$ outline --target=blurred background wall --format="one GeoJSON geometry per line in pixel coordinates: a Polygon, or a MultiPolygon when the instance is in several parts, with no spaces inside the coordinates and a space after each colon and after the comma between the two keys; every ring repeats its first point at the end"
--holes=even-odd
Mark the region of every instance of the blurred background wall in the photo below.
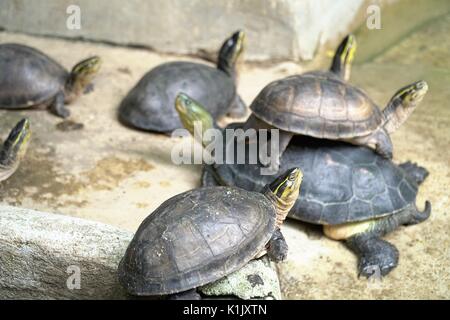
{"type": "MultiPolygon", "coordinates": [[[[15,0],[0,0],[0,27],[8,31],[75,38],[81,38],[118,44],[145,46],[160,52],[207,55],[216,52],[223,39],[237,29],[243,29],[248,32],[247,60],[309,60],[321,45],[328,42],[334,42],[347,32],[356,28],[365,19],[368,0],[362,0],[195,0],[95,0],[43,0],[39,1],[15,0]],[[69,29],[66,24],[69,16],[66,9],[73,4],[80,8],[81,29],[69,29]]],[[[369,2],[391,2],[394,0],[381,0],[369,2]]]]}

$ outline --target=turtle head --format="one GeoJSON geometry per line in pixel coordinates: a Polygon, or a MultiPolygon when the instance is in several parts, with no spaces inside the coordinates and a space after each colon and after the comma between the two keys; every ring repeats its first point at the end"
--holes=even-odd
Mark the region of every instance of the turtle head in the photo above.
{"type": "MultiPolygon", "coordinates": [[[[207,130],[215,127],[213,118],[211,114],[198,102],[194,100],[184,93],[179,93],[176,98],[175,103],[175,107],[179,115],[181,121],[184,127],[189,131],[192,136],[197,137],[203,137],[202,133],[207,130]],[[201,135],[194,134],[198,129],[203,132],[197,132],[201,135]]],[[[204,146],[204,141],[198,141],[201,142],[204,146]]]]}
{"type": "Polygon", "coordinates": [[[303,175],[302,171],[298,168],[293,168],[288,170],[283,174],[276,178],[272,183],[268,184],[265,188],[265,194],[271,201],[275,206],[277,210],[277,221],[279,225],[283,222],[287,215],[290,210],[298,198],[300,187],[302,181],[303,175]]]}
{"type": "Polygon", "coordinates": [[[31,134],[29,119],[21,119],[11,131],[6,139],[0,152],[0,180],[3,180],[10,176],[17,168],[19,163],[23,158],[26,152],[31,134]],[[6,172],[8,173],[6,176],[6,172]]]}
{"type": "Polygon", "coordinates": [[[75,94],[79,94],[85,90],[87,85],[89,84],[93,78],[98,72],[100,68],[102,63],[102,59],[97,56],[93,56],[82,61],[78,63],[72,68],[71,75],[68,82],[69,90],[74,91],[75,94]]]}
{"type": "Polygon", "coordinates": [[[244,31],[240,30],[237,31],[223,43],[221,48],[219,52],[218,61],[218,68],[228,74],[234,78],[235,76],[235,66],[238,59],[241,55],[244,49],[245,35],[244,31]]]}
{"type": "Polygon", "coordinates": [[[384,128],[389,133],[391,133],[398,129],[408,118],[420,103],[428,91],[428,85],[425,81],[421,80],[404,87],[397,91],[390,100],[386,107],[383,110],[383,115],[385,119],[384,128]]]}
{"type": "Polygon", "coordinates": [[[392,98],[391,101],[397,101],[402,104],[404,108],[407,107],[414,107],[418,105],[422,100],[426,94],[428,90],[428,85],[425,81],[421,80],[404,87],[397,91],[392,98]]]}
{"type": "Polygon", "coordinates": [[[341,78],[346,81],[348,81],[350,77],[351,70],[351,66],[357,46],[355,36],[349,33],[343,40],[340,44],[337,49],[331,66],[330,71],[334,73],[341,78]]]}

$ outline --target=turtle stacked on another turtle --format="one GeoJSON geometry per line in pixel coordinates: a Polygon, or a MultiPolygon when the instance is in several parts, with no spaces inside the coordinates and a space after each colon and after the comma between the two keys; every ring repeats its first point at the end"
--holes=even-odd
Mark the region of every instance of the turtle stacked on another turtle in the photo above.
{"type": "Polygon", "coordinates": [[[273,156],[275,163],[271,163],[271,168],[276,173],[280,163],[279,159],[294,135],[304,135],[322,139],[338,140],[369,147],[384,157],[391,159],[393,151],[392,143],[389,134],[395,131],[411,114],[421,101],[428,89],[427,82],[419,81],[404,87],[396,92],[382,111],[369,97],[364,91],[346,82],[349,78],[351,63],[357,46],[353,36],[349,35],[343,41],[338,48],[329,71],[316,71],[287,77],[270,83],[259,93],[250,106],[252,113],[244,128],[265,129],[275,128],[280,130],[279,155],[273,156]]]}
{"type": "Polygon", "coordinates": [[[219,52],[217,66],[216,68],[203,64],[181,61],[165,63],[149,71],[124,98],[119,107],[119,118],[123,123],[139,129],[170,134],[174,130],[182,127],[178,116],[173,107],[176,96],[181,92],[185,92],[206,106],[215,119],[228,114],[233,117],[240,117],[246,114],[246,106],[237,93],[236,88],[237,71],[236,64],[244,49],[244,41],[245,35],[243,31],[237,31],[224,42],[219,52]]]}
{"type": "MultiPolygon", "coordinates": [[[[295,136],[282,156],[279,172],[292,167],[298,167],[305,173],[299,197],[289,213],[290,218],[310,223],[322,225],[325,235],[336,240],[345,240],[350,248],[359,258],[358,273],[368,277],[377,272],[384,276],[397,266],[399,255],[396,247],[381,238],[402,225],[415,224],[426,220],[431,212],[431,205],[427,200],[424,211],[419,210],[415,203],[419,185],[424,181],[428,174],[427,170],[410,162],[398,165],[367,148],[338,141],[324,140],[303,136],[295,136]]],[[[222,185],[234,186],[253,191],[260,190],[273,176],[262,174],[264,166],[260,163],[252,164],[250,160],[251,147],[245,144],[245,160],[243,164],[231,163],[205,165],[202,177],[202,186],[222,185]]],[[[213,129],[214,125],[212,118],[202,106],[185,95],[180,95],[177,100],[176,108],[186,128],[194,135],[194,122],[200,121],[203,130],[213,129]]],[[[237,145],[240,140],[235,136],[233,141],[227,141],[229,135],[223,134],[224,142],[222,142],[224,158],[229,159],[228,150],[243,150],[237,145]]],[[[195,137],[202,137],[201,143],[211,151],[209,137],[196,134],[195,137]]],[[[222,130],[244,128],[245,124],[231,124],[222,130]]]]}

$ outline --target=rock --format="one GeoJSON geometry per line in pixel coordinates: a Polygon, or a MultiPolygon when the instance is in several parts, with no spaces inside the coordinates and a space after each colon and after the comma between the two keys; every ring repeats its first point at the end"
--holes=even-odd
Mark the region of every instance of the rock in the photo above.
{"type": "Polygon", "coordinates": [[[204,286],[198,289],[204,294],[213,296],[228,295],[236,296],[242,299],[255,299],[259,298],[270,299],[281,299],[280,287],[277,273],[273,264],[265,257],[260,259],[251,261],[241,269],[231,274],[226,277],[215,282],[204,286]]]}
{"type": "Polygon", "coordinates": [[[267,0],[238,0],[216,1],[203,0],[189,1],[182,0],[162,1],[150,1],[138,0],[126,2],[119,0],[98,1],[80,0],[53,0],[42,3],[19,0],[0,2],[0,27],[9,31],[74,38],[82,38],[119,44],[131,44],[150,47],[160,52],[183,54],[203,54],[210,56],[218,50],[223,40],[238,28],[248,31],[248,44],[245,57],[249,60],[311,59],[319,46],[325,42],[337,40],[359,21],[364,18],[364,0],[346,0],[344,6],[341,2],[330,0],[285,0],[281,1],[267,0]]]}
{"type": "MultiPolygon", "coordinates": [[[[0,206],[0,299],[132,299],[119,284],[117,278],[117,266],[134,234],[102,223],[56,214],[48,213],[8,206],[0,206]]],[[[202,292],[208,295],[234,295],[244,299],[267,297],[281,298],[277,274],[270,262],[264,258],[251,262],[245,267],[224,279],[202,288],[202,292]]]]}
{"type": "Polygon", "coordinates": [[[117,299],[126,298],[126,293],[119,285],[116,274],[117,266],[133,234],[104,224],[71,217],[6,206],[0,206],[0,299],[117,299]],[[79,289],[76,275],[79,270],[79,289]]]}

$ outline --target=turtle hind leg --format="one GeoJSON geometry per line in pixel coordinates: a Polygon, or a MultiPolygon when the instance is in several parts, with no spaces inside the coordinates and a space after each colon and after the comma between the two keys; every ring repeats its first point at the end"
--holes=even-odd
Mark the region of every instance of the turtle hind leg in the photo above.
{"type": "Polygon", "coordinates": [[[364,231],[351,234],[346,238],[346,242],[349,247],[359,258],[358,268],[359,274],[369,277],[378,271],[380,275],[384,276],[397,266],[399,253],[397,249],[391,244],[386,241],[381,239],[380,237],[396,229],[402,225],[413,225],[424,221],[431,215],[431,205],[429,201],[426,201],[424,211],[419,211],[414,203],[401,211],[384,218],[372,221],[372,223],[368,225],[364,231]]]}
{"type": "Polygon", "coordinates": [[[284,261],[287,257],[288,250],[288,246],[286,242],[284,237],[279,228],[277,228],[273,234],[266,247],[267,253],[269,257],[272,261],[279,262],[284,261]]]}
{"type": "Polygon", "coordinates": [[[168,298],[170,300],[201,300],[202,298],[195,288],[193,289],[182,292],[170,295],[168,298]]]}
{"type": "Polygon", "coordinates": [[[247,113],[247,107],[245,103],[239,95],[236,95],[236,96],[232,104],[229,109],[229,111],[226,115],[232,118],[239,118],[244,117],[247,113]]]}
{"type": "Polygon", "coordinates": [[[346,140],[345,141],[358,145],[366,146],[374,150],[383,157],[388,159],[392,159],[393,155],[393,147],[392,142],[388,133],[384,128],[380,128],[374,132],[370,135],[346,140]]]}
{"type": "Polygon", "coordinates": [[[51,104],[50,107],[50,111],[56,115],[63,118],[66,118],[70,116],[70,110],[65,107],[65,96],[63,92],[59,92],[56,96],[54,100],[51,104]]]}
{"type": "Polygon", "coordinates": [[[362,275],[368,278],[372,276],[385,276],[398,265],[399,253],[396,247],[378,236],[370,233],[361,233],[348,238],[346,241],[347,246],[358,256],[358,276],[362,275]]]}
{"type": "Polygon", "coordinates": [[[429,171],[423,167],[420,166],[415,163],[410,162],[412,161],[408,161],[399,165],[402,169],[406,171],[410,177],[411,177],[415,180],[417,184],[421,184],[428,176],[429,175],[429,171]]]}

